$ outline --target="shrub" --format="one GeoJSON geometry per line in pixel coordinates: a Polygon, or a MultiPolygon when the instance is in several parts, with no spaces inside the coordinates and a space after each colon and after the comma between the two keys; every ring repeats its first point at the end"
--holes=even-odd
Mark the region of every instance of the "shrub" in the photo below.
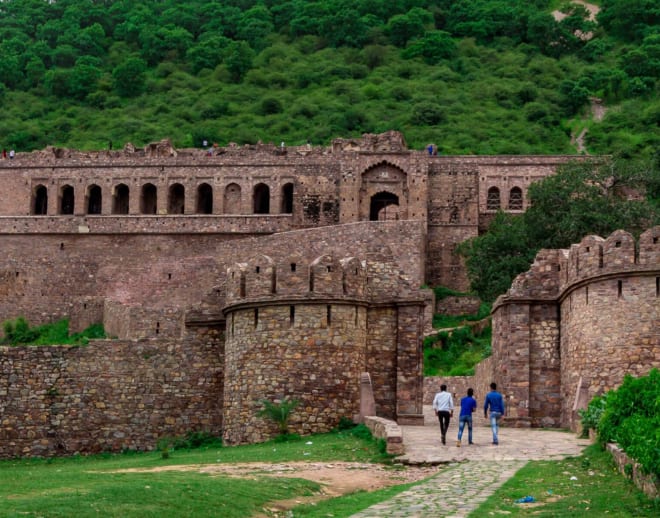
{"type": "Polygon", "coordinates": [[[31,327],[24,317],[19,317],[14,321],[9,320],[3,323],[4,337],[0,343],[16,346],[29,344],[34,345],[86,345],[90,339],[102,338],[106,337],[104,329],[102,324],[95,324],[87,328],[81,332],[69,335],[69,322],[66,318],[56,322],[34,327],[31,327]]]}
{"type": "Polygon", "coordinates": [[[588,437],[589,430],[596,430],[599,422],[605,410],[606,399],[601,396],[596,396],[591,401],[586,409],[579,410],[578,413],[581,419],[582,431],[582,437],[588,437]]]}
{"type": "Polygon", "coordinates": [[[256,414],[260,417],[264,417],[271,420],[277,424],[281,435],[288,435],[288,426],[289,420],[293,411],[300,403],[298,400],[285,398],[279,402],[272,402],[268,400],[262,400],[263,408],[256,414]]]}
{"type": "MultiPolygon", "coordinates": [[[[623,382],[618,389],[610,391],[604,396],[605,402],[605,408],[596,425],[599,443],[604,444],[610,442],[615,442],[641,464],[642,470],[660,477],[660,370],[653,368],[647,376],[635,378],[628,374],[624,378],[623,382]]],[[[594,409],[597,404],[592,401],[590,405],[594,404],[594,409]]]]}

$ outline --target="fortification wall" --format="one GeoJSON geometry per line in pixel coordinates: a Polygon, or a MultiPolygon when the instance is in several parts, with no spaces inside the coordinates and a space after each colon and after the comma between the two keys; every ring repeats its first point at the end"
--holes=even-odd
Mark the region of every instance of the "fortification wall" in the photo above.
{"type": "Polygon", "coordinates": [[[230,310],[227,316],[226,364],[223,439],[229,444],[263,441],[278,433],[275,424],[256,415],[262,407],[261,400],[275,401],[290,398],[301,402],[299,413],[294,411],[290,423],[290,432],[302,434],[327,432],[337,425],[342,417],[350,419],[359,412],[359,397],[360,377],[365,361],[366,309],[347,304],[317,304],[305,303],[230,310]]]}
{"type": "Polygon", "coordinates": [[[492,374],[498,377],[495,381],[507,391],[511,400],[509,418],[522,425],[526,420],[533,426],[568,426],[575,428],[577,424],[577,410],[584,407],[593,396],[618,386],[626,373],[643,376],[653,367],[660,366],[660,227],[655,227],[643,233],[639,240],[638,251],[633,236],[623,231],[616,231],[606,239],[596,236],[588,236],[568,250],[544,250],[539,252],[531,269],[516,278],[507,294],[499,298],[493,309],[493,341],[492,374]]]}
{"type": "Polygon", "coordinates": [[[180,436],[196,431],[219,435],[222,427],[223,369],[222,333],[219,329],[199,328],[195,339],[183,343],[152,341],[94,341],[84,347],[0,347],[0,457],[46,456],[107,451],[155,449],[157,440],[164,436],[180,436]]]}
{"type": "Polygon", "coordinates": [[[406,274],[400,281],[416,288],[423,284],[425,235],[423,222],[367,222],[348,225],[311,229],[238,240],[226,235],[200,234],[160,234],[102,235],[92,234],[6,235],[2,239],[4,253],[0,265],[0,320],[24,316],[33,324],[47,323],[67,316],[71,318],[71,328],[77,332],[90,323],[99,322],[101,300],[108,299],[127,306],[134,306],[132,310],[106,312],[108,330],[119,337],[177,336],[181,329],[165,323],[174,319],[173,310],[181,311],[199,302],[212,288],[223,284],[227,266],[258,253],[268,254],[282,263],[295,253],[309,260],[327,252],[334,252],[337,257],[368,254],[386,255],[406,274]],[[123,319],[132,314],[142,327],[136,334],[129,333],[131,327],[123,319]]]}
{"type": "Polygon", "coordinates": [[[626,372],[634,376],[646,375],[651,368],[660,366],[660,227],[654,227],[641,235],[637,252],[634,237],[622,231],[617,231],[605,239],[589,235],[570,250],[567,259],[568,269],[561,298],[561,357],[562,425],[575,428],[577,419],[576,411],[594,396],[619,386],[626,372]],[[576,401],[582,389],[588,396],[581,401],[576,401]]]}

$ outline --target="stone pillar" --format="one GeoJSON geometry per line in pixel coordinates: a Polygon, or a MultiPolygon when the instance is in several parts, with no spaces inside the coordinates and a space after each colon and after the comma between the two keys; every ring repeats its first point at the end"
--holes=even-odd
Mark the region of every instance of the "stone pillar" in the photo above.
{"type": "Polygon", "coordinates": [[[419,425],[424,425],[423,408],[423,377],[422,366],[423,354],[422,349],[423,323],[423,302],[399,305],[397,313],[397,392],[397,420],[398,424],[419,425]]]}

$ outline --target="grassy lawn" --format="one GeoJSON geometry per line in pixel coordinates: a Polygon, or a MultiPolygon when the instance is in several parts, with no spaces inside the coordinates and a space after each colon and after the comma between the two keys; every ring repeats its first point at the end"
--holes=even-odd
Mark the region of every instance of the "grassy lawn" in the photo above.
{"type": "Polygon", "coordinates": [[[50,459],[0,461],[0,516],[86,517],[91,516],[127,517],[216,516],[244,518],[260,511],[266,502],[314,494],[320,485],[303,479],[255,477],[248,479],[231,478],[192,471],[156,471],[116,472],[129,469],[145,470],[178,465],[256,462],[311,461],[351,461],[366,462],[381,459],[376,442],[360,439],[348,433],[332,433],[285,443],[272,442],[238,447],[219,447],[172,451],[169,459],[163,459],[159,452],[50,459]]]}
{"type": "Polygon", "coordinates": [[[483,504],[469,516],[474,517],[508,515],[519,516],[575,517],[591,516],[630,517],[660,517],[660,501],[653,502],[635,487],[633,483],[618,472],[608,453],[603,451],[596,445],[591,445],[582,456],[559,461],[538,461],[530,462],[483,504]],[[532,503],[515,503],[516,500],[530,495],[536,500],[532,503]]]}

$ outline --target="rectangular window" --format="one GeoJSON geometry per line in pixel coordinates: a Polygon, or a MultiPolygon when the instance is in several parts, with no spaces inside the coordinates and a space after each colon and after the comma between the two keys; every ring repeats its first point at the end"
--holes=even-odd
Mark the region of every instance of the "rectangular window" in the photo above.
{"type": "Polygon", "coordinates": [[[258,308],[255,308],[254,311],[254,324],[255,330],[258,326],[259,320],[259,312],[258,308]]]}
{"type": "Polygon", "coordinates": [[[588,305],[589,303],[589,288],[587,287],[585,287],[585,304],[588,305]]]}
{"type": "Polygon", "coordinates": [[[331,311],[331,305],[327,305],[326,308],[326,316],[327,326],[330,327],[331,325],[331,320],[332,316],[331,311]]]}
{"type": "Polygon", "coordinates": [[[617,297],[620,299],[622,296],[622,290],[623,282],[624,281],[621,280],[617,281],[617,292],[618,290],[617,297]]]}
{"type": "Polygon", "coordinates": [[[293,327],[295,322],[295,306],[291,305],[289,309],[289,321],[290,327],[293,327]]]}

